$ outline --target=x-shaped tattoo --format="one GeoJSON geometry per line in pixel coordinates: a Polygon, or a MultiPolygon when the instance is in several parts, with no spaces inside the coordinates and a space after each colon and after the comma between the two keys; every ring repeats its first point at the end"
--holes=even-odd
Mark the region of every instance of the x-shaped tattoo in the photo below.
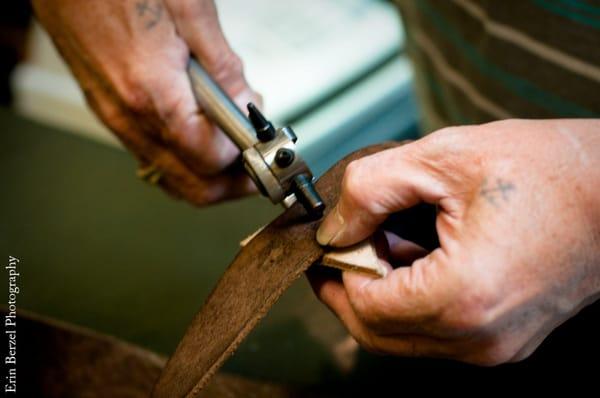
{"type": "Polygon", "coordinates": [[[504,181],[500,178],[497,178],[495,186],[488,186],[490,182],[486,179],[484,179],[480,193],[489,203],[497,207],[499,206],[499,201],[500,197],[504,202],[508,201],[510,192],[514,191],[515,187],[512,183],[504,181]]]}
{"type": "Polygon", "coordinates": [[[151,4],[149,0],[144,0],[136,3],[136,8],[137,12],[140,17],[148,17],[145,25],[146,29],[150,29],[154,27],[160,20],[163,12],[161,5],[157,2],[151,4]]]}

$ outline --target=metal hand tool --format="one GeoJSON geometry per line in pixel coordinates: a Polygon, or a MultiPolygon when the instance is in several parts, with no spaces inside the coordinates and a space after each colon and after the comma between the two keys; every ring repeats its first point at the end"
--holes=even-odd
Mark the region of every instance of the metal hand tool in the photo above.
{"type": "Polygon", "coordinates": [[[275,128],[252,102],[247,104],[248,116],[247,118],[231,99],[219,86],[196,60],[191,59],[188,68],[188,72],[196,99],[203,110],[237,146],[241,150],[244,167],[263,195],[268,197],[275,204],[280,203],[289,208],[297,199],[311,216],[318,218],[322,216],[325,205],[313,184],[313,176],[310,170],[297,151],[296,145],[297,137],[290,126],[275,128]]]}

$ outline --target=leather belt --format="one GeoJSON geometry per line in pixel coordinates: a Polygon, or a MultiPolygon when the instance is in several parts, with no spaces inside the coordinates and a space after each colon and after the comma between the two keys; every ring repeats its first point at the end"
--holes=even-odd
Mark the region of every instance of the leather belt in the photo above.
{"type": "MultiPolygon", "coordinates": [[[[304,208],[297,203],[269,224],[242,249],[227,269],[188,328],[154,388],[152,398],[195,397],[207,384],[211,378],[268,311],[287,288],[306,270],[323,256],[323,248],[316,243],[315,235],[319,222],[307,218],[304,208]]],[[[396,142],[367,147],[352,154],[339,162],[319,179],[315,185],[330,208],[338,200],[340,184],[347,164],[352,160],[398,145],[396,142]]]]}

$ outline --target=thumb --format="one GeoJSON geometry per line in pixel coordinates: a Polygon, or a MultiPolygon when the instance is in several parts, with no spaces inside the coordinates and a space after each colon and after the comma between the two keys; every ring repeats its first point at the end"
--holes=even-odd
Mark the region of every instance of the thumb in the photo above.
{"type": "Polygon", "coordinates": [[[325,218],[317,232],[317,240],[321,245],[348,246],[369,237],[390,214],[412,207],[420,202],[437,203],[445,196],[445,190],[438,173],[433,172],[427,163],[423,161],[423,156],[416,156],[422,153],[418,141],[399,147],[390,149],[353,161],[347,167],[343,178],[339,201],[325,218]]]}

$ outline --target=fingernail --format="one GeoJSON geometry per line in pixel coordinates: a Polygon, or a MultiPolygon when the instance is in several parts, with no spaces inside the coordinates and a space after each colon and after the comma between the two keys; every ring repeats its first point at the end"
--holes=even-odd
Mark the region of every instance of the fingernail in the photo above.
{"type": "Polygon", "coordinates": [[[340,235],[343,230],[345,222],[338,209],[337,204],[332,211],[325,219],[322,223],[317,231],[316,236],[318,243],[325,246],[331,244],[335,242],[335,238],[340,235]]]}

